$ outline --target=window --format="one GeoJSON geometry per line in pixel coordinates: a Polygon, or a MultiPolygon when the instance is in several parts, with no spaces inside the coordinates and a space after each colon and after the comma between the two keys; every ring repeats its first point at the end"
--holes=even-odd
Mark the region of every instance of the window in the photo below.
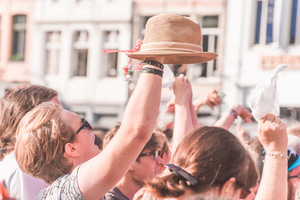
{"type": "Polygon", "coordinates": [[[45,44],[46,49],[45,68],[45,74],[49,75],[50,74],[55,74],[55,75],[59,74],[60,66],[60,60],[61,46],[60,48],[61,40],[61,32],[59,31],[55,31],[51,32],[47,32],[46,35],[46,46],[45,44]]]}
{"type": "MultiPolygon", "coordinates": [[[[203,51],[206,52],[217,52],[217,47],[219,32],[220,34],[218,15],[213,15],[215,16],[204,16],[199,18],[199,24],[201,25],[202,39],[202,43],[203,51]]],[[[215,60],[207,62],[208,63],[194,64],[190,65],[187,69],[187,74],[191,79],[209,77],[213,77],[217,75],[217,73],[216,58],[215,60]]]]}
{"type": "Polygon", "coordinates": [[[14,17],[13,15],[12,34],[12,43],[11,60],[14,61],[23,61],[25,56],[25,48],[26,30],[26,15],[15,15],[14,17]]]}
{"type": "Polygon", "coordinates": [[[141,29],[140,34],[140,38],[138,39],[143,39],[145,34],[146,29],[145,26],[147,22],[152,16],[144,16],[146,17],[142,17],[140,23],[141,21],[140,26],[140,31],[141,29]]]}
{"type": "MultiPolygon", "coordinates": [[[[116,77],[118,72],[118,53],[116,52],[114,53],[107,53],[103,55],[103,57],[104,65],[107,67],[103,68],[101,69],[103,69],[101,73],[106,77],[116,77]]],[[[104,31],[103,34],[103,49],[108,50],[116,50],[118,49],[119,31],[117,30],[113,30],[115,31],[104,31]]]]}
{"type": "Polygon", "coordinates": [[[73,38],[73,70],[72,75],[75,76],[87,76],[88,55],[88,50],[89,36],[87,31],[76,31],[73,38]]]}
{"type": "Polygon", "coordinates": [[[299,9],[300,11],[300,6],[298,2],[298,0],[292,0],[291,15],[291,20],[290,37],[290,44],[299,44],[300,42],[300,16],[298,12],[299,9]],[[298,21],[298,26],[297,24],[298,21]]]}
{"type": "Polygon", "coordinates": [[[255,44],[269,44],[273,42],[273,32],[274,16],[274,12],[275,0],[257,0],[257,11],[256,18],[255,37],[255,44]]]}

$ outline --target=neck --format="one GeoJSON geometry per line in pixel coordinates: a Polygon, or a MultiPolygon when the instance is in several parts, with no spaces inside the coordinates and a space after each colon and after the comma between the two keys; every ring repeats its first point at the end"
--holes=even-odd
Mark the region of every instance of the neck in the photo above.
{"type": "Polygon", "coordinates": [[[209,197],[217,197],[221,195],[214,189],[211,189],[204,192],[198,193],[196,193],[189,189],[187,189],[183,195],[177,198],[178,200],[182,200],[187,198],[188,197],[194,196],[197,195],[201,195],[209,197]]]}
{"type": "Polygon", "coordinates": [[[134,195],[143,187],[140,185],[135,183],[135,181],[125,176],[116,184],[116,186],[127,198],[132,199],[133,199],[134,195]]]}

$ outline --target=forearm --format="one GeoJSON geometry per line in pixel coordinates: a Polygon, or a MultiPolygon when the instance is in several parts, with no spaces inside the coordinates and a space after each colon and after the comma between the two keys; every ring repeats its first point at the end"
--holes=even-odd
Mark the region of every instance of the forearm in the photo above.
{"type": "Polygon", "coordinates": [[[104,150],[94,158],[85,163],[80,167],[78,175],[78,181],[79,187],[85,199],[99,199],[123,177],[134,162],[151,136],[156,120],[158,114],[161,92],[161,82],[162,78],[158,75],[149,73],[141,73],[136,87],[126,107],[120,129],[104,150]],[[90,178],[91,174],[94,175],[92,179],[90,178]]]}
{"type": "Polygon", "coordinates": [[[230,111],[228,112],[224,115],[216,122],[214,126],[220,127],[225,129],[228,130],[231,126],[235,120],[236,119],[234,115],[230,112],[232,111],[230,111]]]}
{"type": "Polygon", "coordinates": [[[141,73],[139,80],[134,92],[131,97],[129,101],[123,116],[122,124],[121,128],[129,128],[129,129],[133,128],[142,127],[144,131],[140,134],[144,135],[146,131],[150,137],[156,122],[156,119],[158,114],[160,102],[161,92],[161,77],[157,75],[141,73]]]}
{"type": "Polygon", "coordinates": [[[191,118],[191,114],[190,110],[189,103],[182,105],[175,105],[175,116],[173,134],[173,143],[172,145],[173,153],[174,151],[185,136],[193,130],[193,123],[191,118]]]}
{"type": "Polygon", "coordinates": [[[194,111],[196,114],[199,112],[199,108],[204,105],[206,104],[201,100],[203,99],[197,99],[192,102],[194,111]]]}
{"type": "Polygon", "coordinates": [[[189,104],[191,116],[193,127],[193,129],[195,129],[199,127],[199,125],[197,116],[197,112],[195,112],[195,111],[192,100],[191,100],[189,104]]]}
{"type": "Polygon", "coordinates": [[[287,159],[286,159],[282,157],[278,157],[266,156],[265,159],[264,163],[264,167],[262,177],[258,191],[255,200],[278,200],[287,199],[287,170],[288,172],[287,165],[287,159]]]}

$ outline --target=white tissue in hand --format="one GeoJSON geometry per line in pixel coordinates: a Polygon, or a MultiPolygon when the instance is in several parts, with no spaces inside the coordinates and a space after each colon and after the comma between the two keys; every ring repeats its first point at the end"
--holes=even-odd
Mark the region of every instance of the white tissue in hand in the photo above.
{"type": "Polygon", "coordinates": [[[175,78],[174,74],[168,65],[164,65],[164,70],[162,71],[164,71],[162,79],[162,86],[163,88],[168,87],[173,87],[173,84],[175,80],[175,78]]]}
{"type": "Polygon", "coordinates": [[[279,116],[279,111],[278,94],[276,83],[278,77],[278,73],[285,69],[288,65],[283,64],[276,66],[276,67],[273,71],[270,80],[267,80],[265,84],[260,85],[256,85],[254,93],[252,97],[249,102],[249,105],[252,111],[252,113],[255,119],[258,120],[265,116],[266,114],[271,113],[277,116],[279,116]]]}

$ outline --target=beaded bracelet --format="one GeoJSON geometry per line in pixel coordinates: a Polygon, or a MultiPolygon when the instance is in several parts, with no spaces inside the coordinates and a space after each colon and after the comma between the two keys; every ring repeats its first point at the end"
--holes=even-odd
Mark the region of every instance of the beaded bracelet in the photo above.
{"type": "Polygon", "coordinates": [[[287,154],[275,153],[265,153],[265,157],[266,156],[276,157],[286,159],[287,159],[288,161],[289,157],[287,154]]]}
{"type": "Polygon", "coordinates": [[[237,112],[233,109],[230,110],[230,111],[233,117],[236,119],[238,116],[237,112]]]}
{"type": "Polygon", "coordinates": [[[141,73],[150,73],[158,75],[162,77],[163,73],[163,71],[158,69],[146,67],[145,67],[141,69],[141,73]]]}
{"type": "Polygon", "coordinates": [[[143,64],[147,64],[158,67],[159,68],[162,70],[164,69],[164,65],[162,63],[152,60],[144,60],[142,64],[145,65],[143,64]]]}

